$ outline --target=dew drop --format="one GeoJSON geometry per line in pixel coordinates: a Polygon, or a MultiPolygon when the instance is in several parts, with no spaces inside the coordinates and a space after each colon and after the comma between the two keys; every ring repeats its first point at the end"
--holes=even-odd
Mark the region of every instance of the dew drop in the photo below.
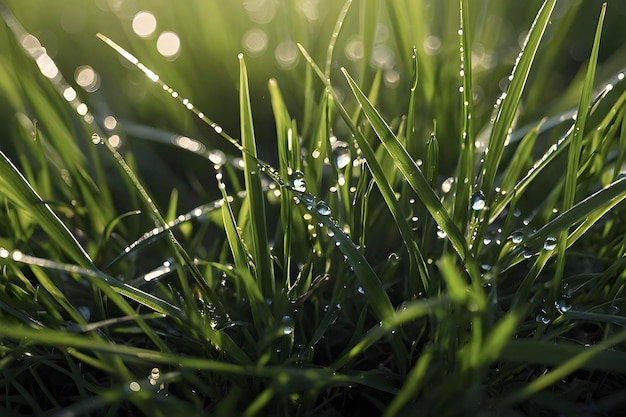
{"type": "Polygon", "coordinates": [[[292,334],[294,330],[291,317],[289,316],[283,316],[281,320],[282,320],[283,328],[282,330],[284,335],[288,335],[292,334]]]}
{"type": "Polygon", "coordinates": [[[21,251],[17,250],[13,250],[11,253],[11,258],[15,261],[19,261],[23,258],[23,254],[21,251]]]}
{"type": "Polygon", "coordinates": [[[524,259],[530,259],[533,255],[532,249],[531,251],[530,248],[526,247],[524,247],[521,253],[524,259]]]}
{"type": "Polygon", "coordinates": [[[556,237],[547,237],[543,245],[544,250],[549,251],[551,251],[555,249],[557,245],[557,241],[556,237]]]}
{"type": "Polygon", "coordinates": [[[339,170],[349,165],[352,161],[350,150],[346,142],[340,141],[336,141],[332,146],[332,153],[335,165],[339,170]]]}
{"type": "Polygon", "coordinates": [[[99,134],[97,133],[93,133],[91,137],[92,143],[96,145],[102,144],[103,142],[99,134]]]}
{"type": "Polygon", "coordinates": [[[542,312],[536,315],[536,321],[539,323],[546,325],[550,324],[551,321],[544,311],[542,311],[542,312]]]}
{"type": "Polygon", "coordinates": [[[321,215],[323,216],[327,216],[331,214],[331,210],[327,203],[323,201],[319,201],[315,206],[315,210],[321,215]]]}
{"type": "Polygon", "coordinates": [[[315,204],[316,200],[315,196],[309,193],[304,193],[298,196],[298,197],[302,203],[306,206],[307,209],[311,209],[315,204]]]}
{"type": "Polygon", "coordinates": [[[517,230],[513,232],[512,232],[510,236],[509,237],[512,243],[514,244],[518,244],[522,242],[524,238],[524,232],[521,230],[517,230]]]}
{"type": "Polygon", "coordinates": [[[301,192],[305,192],[306,190],[306,184],[304,178],[304,174],[302,171],[296,170],[290,177],[290,181],[291,185],[295,191],[301,192]]]}
{"type": "Polygon", "coordinates": [[[442,183],[441,188],[444,194],[445,193],[449,193],[452,188],[452,184],[454,183],[454,179],[453,177],[449,177],[442,183]]]}
{"type": "Polygon", "coordinates": [[[554,304],[556,309],[562,314],[569,312],[572,308],[572,306],[570,298],[568,295],[563,295],[558,299],[556,300],[554,304]]]}
{"type": "Polygon", "coordinates": [[[445,232],[438,226],[437,229],[437,236],[439,239],[443,239],[447,236],[445,232]]]}
{"type": "Polygon", "coordinates": [[[476,211],[480,211],[484,209],[486,206],[486,198],[484,193],[480,190],[479,190],[472,195],[471,200],[471,206],[472,210],[476,211]]]}

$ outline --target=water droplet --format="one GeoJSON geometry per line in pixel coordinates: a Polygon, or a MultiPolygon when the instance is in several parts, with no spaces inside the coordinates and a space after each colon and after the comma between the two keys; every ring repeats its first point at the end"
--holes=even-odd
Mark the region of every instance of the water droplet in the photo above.
{"type": "Polygon", "coordinates": [[[484,193],[480,190],[479,190],[472,195],[471,200],[471,206],[472,210],[476,211],[480,211],[484,209],[486,206],[486,198],[484,193]]]}
{"type": "Polygon", "coordinates": [[[336,141],[332,146],[332,153],[335,165],[338,169],[342,169],[352,163],[352,159],[351,155],[350,150],[346,142],[340,141],[336,141]]]}
{"type": "Polygon", "coordinates": [[[562,314],[566,313],[572,309],[571,298],[567,295],[562,295],[560,298],[555,301],[555,308],[562,314]]]}
{"type": "Polygon", "coordinates": [[[21,251],[17,250],[13,250],[11,253],[11,258],[15,261],[19,261],[23,258],[23,254],[21,251]]]}
{"type": "Polygon", "coordinates": [[[298,171],[293,172],[290,177],[290,182],[293,189],[299,192],[305,192],[306,190],[306,184],[304,178],[304,174],[302,171],[296,170],[298,171]]]}
{"type": "Polygon", "coordinates": [[[521,230],[517,230],[513,232],[512,232],[509,238],[513,244],[518,244],[522,242],[524,238],[524,232],[521,230]]]}
{"type": "Polygon", "coordinates": [[[96,145],[102,144],[103,142],[99,134],[97,133],[93,133],[91,137],[92,143],[96,145]]]}
{"type": "Polygon", "coordinates": [[[438,226],[437,229],[437,236],[439,239],[443,239],[447,236],[445,232],[438,226]]]}
{"type": "Polygon", "coordinates": [[[331,214],[331,210],[327,203],[323,201],[319,201],[315,206],[315,210],[321,215],[323,216],[327,216],[331,214]]]}
{"type": "Polygon", "coordinates": [[[449,177],[442,183],[441,188],[444,194],[445,193],[449,193],[452,188],[452,184],[454,183],[454,179],[453,177],[449,177]]]}
{"type": "Polygon", "coordinates": [[[546,312],[542,310],[542,312],[536,315],[536,321],[539,323],[546,325],[550,324],[551,321],[549,317],[547,316],[546,312]]]}
{"type": "Polygon", "coordinates": [[[557,241],[556,237],[547,237],[545,241],[543,246],[544,250],[550,251],[555,249],[557,245],[557,241]]]}
{"type": "Polygon", "coordinates": [[[298,197],[304,206],[308,209],[309,209],[315,205],[315,197],[313,194],[309,193],[302,193],[302,194],[298,196],[298,197]]]}
{"type": "Polygon", "coordinates": [[[283,333],[284,335],[288,335],[292,334],[294,330],[292,320],[290,316],[283,316],[281,320],[283,325],[283,333]]]}
{"type": "Polygon", "coordinates": [[[357,289],[358,293],[359,293],[363,295],[365,294],[365,291],[360,285],[357,289]]]}
{"type": "Polygon", "coordinates": [[[533,255],[533,253],[531,249],[527,247],[524,247],[521,253],[524,259],[530,259],[533,255]]]}

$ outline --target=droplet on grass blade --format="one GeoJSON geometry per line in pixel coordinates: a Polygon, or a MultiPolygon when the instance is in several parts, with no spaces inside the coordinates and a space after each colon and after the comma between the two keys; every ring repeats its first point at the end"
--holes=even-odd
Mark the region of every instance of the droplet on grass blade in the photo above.
{"type": "Polygon", "coordinates": [[[306,190],[306,185],[304,177],[304,173],[302,171],[296,170],[298,171],[293,172],[291,176],[290,177],[290,183],[292,187],[295,191],[301,192],[305,192],[306,190]]]}
{"type": "Polygon", "coordinates": [[[327,216],[331,214],[331,210],[327,203],[323,201],[319,201],[315,206],[315,209],[319,214],[323,216],[327,216]]]}
{"type": "Polygon", "coordinates": [[[555,301],[555,308],[562,314],[569,312],[572,308],[571,300],[569,296],[567,295],[563,295],[556,300],[555,301]]]}
{"type": "Polygon", "coordinates": [[[544,250],[549,251],[551,251],[555,249],[557,245],[557,241],[556,237],[547,237],[543,245],[544,250]]]}
{"type": "Polygon", "coordinates": [[[476,211],[480,211],[484,209],[486,206],[486,198],[484,193],[480,190],[479,190],[472,195],[471,202],[471,206],[472,210],[476,211]]]}
{"type": "Polygon", "coordinates": [[[513,232],[512,232],[510,236],[509,237],[512,243],[515,244],[519,244],[523,241],[524,237],[524,232],[521,230],[517,230],[513,232]]]}
{"type": "Polygon", "coordinates": [[[346,142],[340,141],[336,141],[332,146],[333,149],[332,152],[335,165],[338,169],[342,169],[349,165],[352,161],[350,150],[346,142]]]}

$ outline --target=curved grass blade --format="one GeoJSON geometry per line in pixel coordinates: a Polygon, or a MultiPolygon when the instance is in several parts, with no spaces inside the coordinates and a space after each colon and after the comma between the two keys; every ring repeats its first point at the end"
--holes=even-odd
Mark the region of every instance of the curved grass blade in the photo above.
{"type": "Polygon", "coordinates": [[[75,262],[84,267],[90,267],[95,268],[93,261],[82,246],[71,232],[54,212],[51,208],[49,204],[44,201],[20,172],[17,168],[1,150],[0,152],[0,192],[5,195],[8,199],[19,206],[24,210],[30,213],[43,229],[75,262]]]}
{"type": "MultiPolygon", "coordinates": [[[[203,218],[214,211],[220,209],[222,200],[220,199],[197,207],[186,213],[179,215],[175,220],[168,222],[166,226],[156,227],[146,232],[140,237],[124,248],[120,254],[108,263],[107,267],[109,267],[117,262],[124,257],[162,237],[166,236],[167,233],[194,219],[203,218]]],[[[228,198],[229,202],[233,202],[233,197],[229,196],[228,198]]]]}
{"type": "Polygon", "coordinates": [[[159,298],[122,282],[94,268],[94,269],[52,261],[47,259],[27,255],[18,250],[10,251],[0,247],[0,258],[10,259],[13,261],[41,267],[47,269],[69,273],[73,273],[108,284],[114,291],[131,299],[151,309],[156,312],[180,319],[184,317],[182,311],[175,306],[159,298]]]}
{"type": "Polygon", "coordinates": [[[504,407],[518,403],[555,383],[581,368],[604,370],[614,372],[618,370],[625,372],[624,366],[626,355],[622,352],[609,351],[610,348],[626,341],[626,331],[622,331],[601,342],[590,347],[568,345],[531,341],[515,341],[511,343],[509,349],[505,348],[501,359],[559,365],[552,370],[540,376],[524,387],[504,398],[497,404],[504,407]],[[570,358],[563,362],[563,357],[570,358]],[[513,353],[520,356],[513,357],[513,353]]]}
{"type": "Polygon", "coordinates": [[[382,321],[365,333],[359,342],[338,358],[331,366],[331,370],[339,370],[364,352],[367,348],[371,346],[379,340],[389,335],[392,330],[399,328],[402,324],[406,324],[431,313],[435,310],[452,304],[453,302],[448,296],[416,301],[405,304],[401,310],[395,312],[395,314],[382,321]]]}
{"type": "Polygon", "coordinates": [[[328,48],[327,49],[325,70],[324,73],[326,79],[330,78],[330,73],[332,65],[333,54],[336,43],[342,27],[353,0],[346,0],[340,12],[340,14],[336,21],[334,29],[332,33],[328,48]]]}
{"type": "Polygon", "coordinates": [[[544,244],[548,238],[554,238],[575,225],[579,225],[569,236],[565,235],[566,246],[570,245],[592,226],[605,214],[626,198],[626,175],[578,203],[574,206],[561,214],[532,234],[525,238],[525,248],[517,248],[501,259],[498,263],[502,271],[517,262],[523,250],[528,249],[535,252],[544,248],[544,244]]]}
{"type": "Polygon", "coordinates": [[[479,271],[476,261],[471,254],[463,236],[450,217],[438,198],[434,193],[420,169],[399,141],[391,129],[370,102],[344,68],[344,74],[356,98],[377,135],[395,162],[409,184],[417,194],[442,230],[446,233],[473,281],[477,282],[480,278],[479,271]]]}

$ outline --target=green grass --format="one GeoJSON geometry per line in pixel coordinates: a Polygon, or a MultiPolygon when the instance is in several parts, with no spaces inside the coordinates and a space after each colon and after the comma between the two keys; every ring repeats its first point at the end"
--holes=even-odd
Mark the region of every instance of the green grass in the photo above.
{"type": "Polygon", "coordinates": [[[619,45],[619,7],[578,2],[381,1],[200,2],[181,7],[145,2],[49,2],[61,15],[59,23],[14,0],[1,6],[0,95],[2,99],[0,160],[0,415],[45,415],[230,415],[537,416],[621,416],[626,385],[625,295],[626,101],[619,45]],[[154,12],[159,30],[175,30],[181,38],[181,54],[170,62],[155,50],[155,36],[142,39],[133,33],[130,20],[140,9],[154,12]],[[100,87],[79,87],[75,67],[89,64],[99,76],[100,87]],[[574,63],[563,51],[578,51],[582,42],[590,48],[574,63]]]}

